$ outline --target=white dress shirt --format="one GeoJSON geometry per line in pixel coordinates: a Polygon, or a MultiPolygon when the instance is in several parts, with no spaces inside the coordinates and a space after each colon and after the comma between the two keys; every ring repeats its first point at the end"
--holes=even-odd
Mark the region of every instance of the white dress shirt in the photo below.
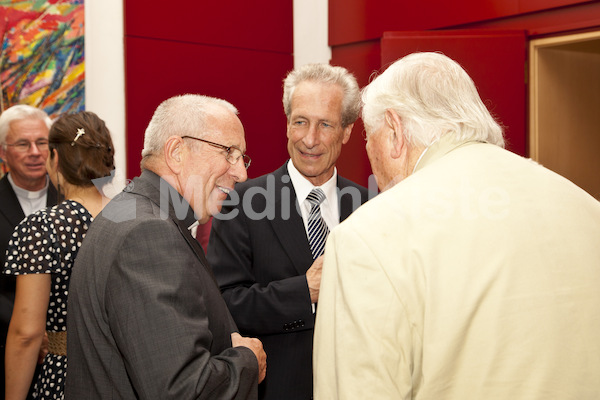
{"type": "Polygon", "coordinates": [[[337,191],[337,170],[334,168],[333,176],[321,186],[315,186],[309,181],[298,171],[290,160],[287,165],[288,171],[300,208],[305,229],[308,237],[308,216],[312,205],[306,200],[311,191],[315,188],[321,188],[325,195],[325,200],[320,204],[321,214],[327,225],[330,231],[339,224],[340,217],[339,210],[339,205],[337,191]]]}

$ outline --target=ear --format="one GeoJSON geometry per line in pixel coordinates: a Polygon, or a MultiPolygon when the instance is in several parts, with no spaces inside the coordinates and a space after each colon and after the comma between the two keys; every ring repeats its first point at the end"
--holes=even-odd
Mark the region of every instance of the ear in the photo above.
{"type": "Polygon", "coordinates": [[[185,155],[184,152],[184,146],[183,139],[179,136],[171,136],[166,140],[163,150],[163,154],[164,160],[166,164],[173,174],[178,175],[183,171],[183,163],[185,155]]]}
{"type": "Polygon", "coordinates": [[[47,173],[51,175],[55,173],[57,171],[58,165],[58,154],[56,149],[50,149],[50,150],[45,163],[46,167],[47,173]]]}
{"type": "Polygon", "coordinates": [[[48,155],[49,159],[50,157],[50,162],[54,170],[57,171],[58,169],[58,165],[59,155],[56,148],[55,150],[55,148],[51,150],[51,154],[48,155]]]}
{"type": "Polygon", "coordinates": [[[395,159],[400,158],[404,154],[408,153],[408,144],[404,136],[403,131],[403,127],[402,122],[400,117],[394,110],[388,109],[385,113],[385,120],[388,125],[392,130],[391,135],[391,143],[392,147],[391,149],[390,156],[395,159]]]}
{"type": "Polygon", "coordinates": [[[353,130],[354,123],[351,124],[344,128],[342,144],[346,144],[349,140],[351,136],[352,128],[353,130]]]}

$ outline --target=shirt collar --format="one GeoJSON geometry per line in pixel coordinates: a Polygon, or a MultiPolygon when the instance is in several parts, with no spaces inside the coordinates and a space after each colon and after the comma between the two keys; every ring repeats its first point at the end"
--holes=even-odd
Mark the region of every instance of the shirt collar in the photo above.
{"type": "Polygon", "coordinates": [[[46,195],[49,183],[48,182],[48,178],[46,175],[46,184],[44,188],[38,191],[30,191],[22,188],[16,185],[13,180],[10,173],[8,173],[8,179],[14,191],[17,196],[24,199],[35,200],[40,198],[46,195]]]}
{"type": "Polygon", "coordinates": [[[197,219],[193,224],[188,227],[188,229],[193,237],[195,238],[197,233],[197,230],[199,226],[199,222],[197,219]]]}
{"type": "Polygon", "coordinates": [[[448,153],[460,147],[467,145],[486,142],[472,139],[457,139],[453,134],[445,134],[438,138],[423,151],[416,163],[413,169],[413,173],[419,170],[440,158],[444,156],[448,153]]]}
{"type": "Polygon", "coordinates": [[[290,159],[287,164],[288,173],[290,177],[299,204],[303,204],[309,194],[314,188],[318,187],[322,189],[326,197],[325,201],[329,202],[330,204],[337,200],[337,195],[336,191],[337,187],[337,170],[334,166],[334,171],[331,178],[321,186],[315,186],[298,171],[294,165],[291,159],[290,159]]]}

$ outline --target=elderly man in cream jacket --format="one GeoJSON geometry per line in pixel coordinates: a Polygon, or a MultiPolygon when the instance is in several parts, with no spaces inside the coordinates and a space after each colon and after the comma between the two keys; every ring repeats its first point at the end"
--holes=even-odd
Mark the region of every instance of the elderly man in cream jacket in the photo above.
{"type": "Polygon", "coordinates": [[[346,399],[482,399],[600,399],[600,203],[573,183],[537,164],[504,150],[502,131],[483,104],[471,79],[457,63],[438,53],[416,53],[397,61],[363,90],[363,117],[367,134],[367,152],[382,194],[365,204],[332,232],[327,242],[315,336],[315,398],[319,400],[346,399]]]}

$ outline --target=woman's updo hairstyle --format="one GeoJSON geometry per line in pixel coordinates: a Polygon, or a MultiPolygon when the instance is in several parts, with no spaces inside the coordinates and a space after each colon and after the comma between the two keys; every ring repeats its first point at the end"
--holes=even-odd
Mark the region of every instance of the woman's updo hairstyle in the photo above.
{"type": "Polygon", "coordinates": [[[114,150],[112,140],[104,121],[92,112],[85,111],[72,114],[64,114],[52,124],[49,135],[50,158],[55,158],[52,149],[56,149],[59,156],[58,169],[69,183],[79,186],[93,186],[92,180],[109,176],[114,169],[114,150]]]}

